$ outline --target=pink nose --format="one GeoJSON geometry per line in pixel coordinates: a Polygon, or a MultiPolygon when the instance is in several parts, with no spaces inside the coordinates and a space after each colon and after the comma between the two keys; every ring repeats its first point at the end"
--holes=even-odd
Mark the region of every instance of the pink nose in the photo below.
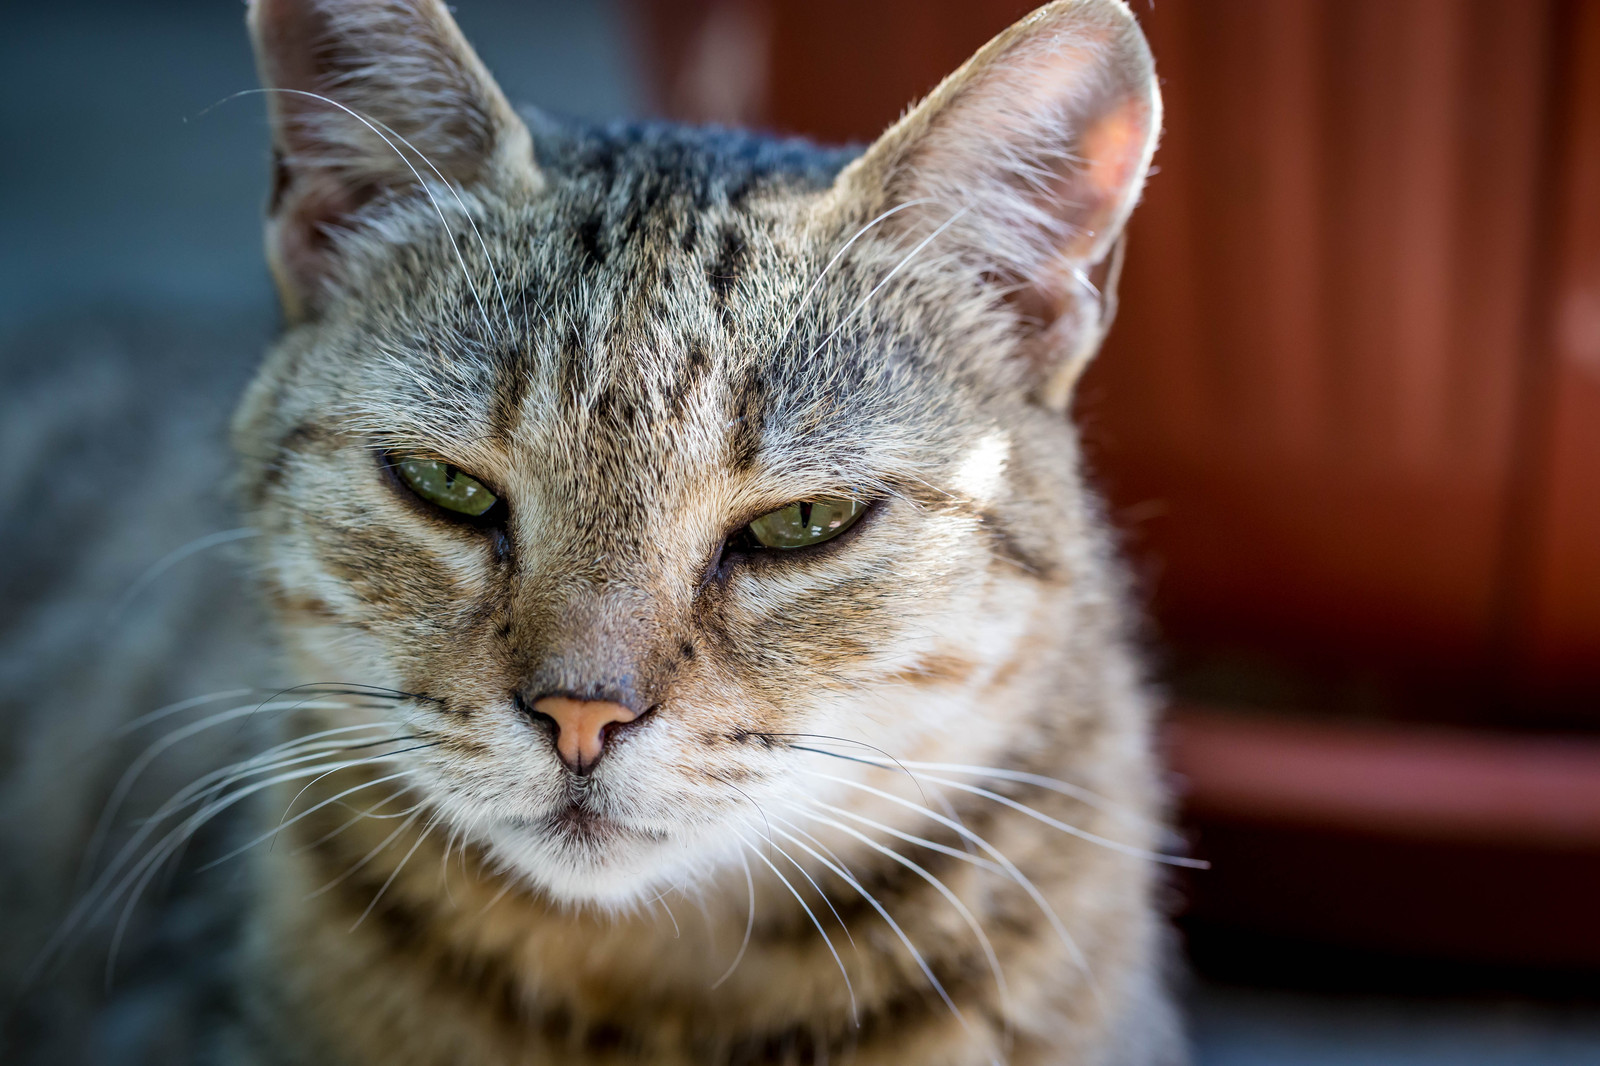
{"type": "Polygon", "coordinates": [[[602,753],[608,727],[634,721],[639,715],[621,704],[596,700],[580,700],[562,696],[548,696],[533,703],[533,710],[550,718],[557,726],[556,749],[559,756],[569,769],[581,774],[591,770],[602,753]]]}

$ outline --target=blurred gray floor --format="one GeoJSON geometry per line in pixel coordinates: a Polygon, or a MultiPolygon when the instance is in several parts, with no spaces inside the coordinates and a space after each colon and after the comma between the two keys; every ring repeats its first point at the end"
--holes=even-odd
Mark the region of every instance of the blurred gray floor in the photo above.
{"type": "Polygon", "coordinates": [[[1600,1013],[1591,1007],[1567,1008],[1522,1001],[1451,1001],[1325,996],[1201,985],[1191,997],[1191,1024],[1196,1046],[1196,1066],[1597,1066],[1600,1062],[1600,1013]]]}
{"type": "MultiPolygon", "coordinates": [[[[112,605],[145,567],[226,516],[213,486],[175,486],[172,498],[194,502],[190,524],[168,521],[172,508],[153,505],[127,513],[114,556],[78,561],[61,555],[75,540],[52,534],[52,523],[75,521],[73,509],[112,494],[101,460],[127,433],[162,433],[159,423],[131,425],[112,416],[119,390],[160,388],[174,376],[217,397],[197,402],[190,387],[170,418],[195,420],[220,449],[223,418],[273,322],[271,298],[258,244],[266,142],[259,98],[217,102],[254,84],[240,4],[233,0],[76,0],[10,5],[0,37],[0,141],[8,150],[0,176],[0,391],[14,400],[3,433],[8,460],[50,449],[76,463],[50,491],[50,516],[30,512],[27,500],[7,499],[2,519],[8,587],[38,594],[39,575],[70,567],[88,602],[112,605]],[[88,355],[59,359],[67,335],[88,355]],[[36,422],[22,420],[28,406],[46,407],[36,422]],[[130,365],[120,351],[163,365],[130,365]]],[[[1321,997],[1201,985],[1192,994],[1199,1066],[1571,1066],[1600,1064],[1600,1014],[1517,1002],[1469,1003],[1321,997]]],[[[625,56],[623,29],[614,4],[550,0],[458,0],[458,16],[514,100],[573,114],[607,117],[641,111],[640,85],[625,56]]],[[[13,660],[43,654],[0,623],[1,655],[13,660]]],[[[16,677],[16,661],[0,661],[0,677],[16,677]]]]}

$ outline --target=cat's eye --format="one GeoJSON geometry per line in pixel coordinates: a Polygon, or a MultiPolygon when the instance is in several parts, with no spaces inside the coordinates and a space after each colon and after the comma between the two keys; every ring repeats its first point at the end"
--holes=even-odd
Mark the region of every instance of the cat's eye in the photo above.
{"type": "Polygon", "coordinates": [[[761,546],[774,549],[787,550],[807,547],[825,542],[839,535],[856,523],[868,507],[866,503],[848,498],[824,498],[815,500],[795,502],[758,518],[747,527],[749,536],[761,546]]]}
{"type": "Polygon", "coordinates": [[[500,499],[479,481],[448,462],[426,459],[398,458],[391,460],[393,469],[401,481],[419,497],[445,510],[469,518],[478,519],[485,518],[500,499]]]}

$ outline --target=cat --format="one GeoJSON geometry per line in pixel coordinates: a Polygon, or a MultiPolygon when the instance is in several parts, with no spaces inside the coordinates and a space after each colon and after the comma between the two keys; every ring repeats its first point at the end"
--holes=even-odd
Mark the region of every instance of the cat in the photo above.
{"type": "Polygon", "coordinates": [[[1152,60],[1133,16],[1120,0],[1061,0],[1002,32],[863,152],[656,122],[593,127],[512,109],[439,0],[251,0],[248,16],[272,125],[273,173],[265,243],[287,321],[233,422],[255,575],[303,685],[272,706],[280,743],[215,782],[201,816],[263,793],[278,798],[247,853],[253,888],[238,986],[243,1019],[222,1036],[219,1060],[255,1064],[660,1064],[804,1063],[1164,1066],[1185,1060],[1156,905],[1165,812],[1120,573],[1066,413],[1074,384],[1111,322],[1124,225],[1142,189],[1162,119],[1152,60]]]}

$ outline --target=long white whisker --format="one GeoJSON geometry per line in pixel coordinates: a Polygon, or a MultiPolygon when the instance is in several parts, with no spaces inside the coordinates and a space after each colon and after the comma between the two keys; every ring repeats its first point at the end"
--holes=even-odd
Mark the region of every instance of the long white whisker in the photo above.
{"type": "Polygon", "coordinates": [[[674,886],[666,887],[648,902],[653,912],[655,904],[659,903],[668,915],[674,930],[674,939],[681,939],[681,930],[673,912],[665,899],[667,892],[672,891],[674,886]]]}
{"type": "Polygon", "coordinates": [[[864,309],[876,294],[884,288],[901,269],[907,265],[925,248],[957,221],[967,213],[968,207],[962,207],[904,256],[884,277],[808,355],[815,356],[847,325],[864,309]]]}
{"type": "MultiPolygon", "coordinates": [[[[839,814],[873,830],[880,831],[904,841],[968,863],[996,875],[1004,877],[1009,876],[1003,867],[974,853],[955,848],[874,820],[858,813],[842,808],[837,808],[839,814]]],[[[971,844],[965,837],[960,837],[964,843],[971,844]]],[[[951,818],[957,825],[961,823],[951,818]]]]}
{"type": "MultiPolygon", "coordinates": [[[[360,783],[316,804],[293,818],[277,825],[242,845],[200,867],[200,871],[208,870],[248,851],[256,846],[273,838],[295,824],[320,810],[362,790],[405,777],[409,771],[402,771],[360,783]]],[[[390,800],[403,793],[403,789],[391,795],[390,800]]],[[[357,820],[363,815],[358,815],[357,820]]]]}
{"type": "MultiPolygon", "coordinates": [[[[344,709],[342,704],[307,704],[294,702],[243,705],[211,715],[169,732],[148,746],[132,760],[111,791],[86,847],[85,866],[93,865],[121,806],[143,772],[162,754],[184,740],[224,722],[248,716],[262,710],[274,710],[303,705],[312,709],[344,709]]],[[[170,712],[173,708],[163,708],[163,712],[170,712]]]]}
{"type": "MultiPolygon", "coordinates": [[[[883,790],[844,778],[815,771],[801,771],[811,776],[815,776],[869,793],[919,813],[974,843],[995,861],[1028,895],[1044,915],[1098,996],[1100,991],[1083,952],[1037,886],[1006,856],[986,840],[958,822],[911,801],[883,790]]],[[[850,812],[836,806],[813,800],[816,806],[834,813],[849,816],[850,812]]]]}
{"type": "Polygon", "coordinates": [[[433,207],[447,235],[451,237],[450,244],[460,266],[465,280],[483,319],[486,328],[492,336],[495,332],[464,257],[454,239],[454,233],[437,198],[419,170],[391,139],[382,132],[374,122],[342,103],[317,93],[296,89],[271,87],[240,91],[225,98],[221,103],[244,96],[279,93],[313,99],[337,108],[363,124],[384,142],[402,161],[411,172],[433,207]]]}
{"type": "Polygon", "coordinates": [[[811,298],[833,268],[856,242],[879,224],[901,211],[911,207],[934,202],[927,199],[914,199],[902,203],[883,212],[859,229],[845,242],[825,265],[797,303],[795,312],[777,342],[771,347],[776,351],[789,336],[811,298]]]}
{"type": "MultiPolygon", "coordinates": [[[[837,965],[846,987],[853,1021],[859,1027],[859,1019],[854,992],[846,967],[820,921],[798,891],[771,860],[745,838],[742,834],[735,832],[735,836],[751,850],[762,863],[764,863],[790,893],[816,928],[837,965]]],[[[782,849],[769,841],[770,845],[781,853],[782,849]]]]}
{"type": "MultiPolygon", "coordinates": [[[[258,756],[209,773],[183,789],[141,824],[108,865],[97,883],[103,885],[107,878],[115,877],[148,837],[169,817],[198,800],[204,806],[211,801],[205,798],[206,792],[215,793],[256,774],[274,772],[299,762],[324,758],[329,752],[318,752],[311,755],[298,754],[291,758],[261,763],[258,756]],[[220,779],[221,784],[212,785],[220,779]]],[[[336,765],[361,765],[366,759],[336,765]]],[[[304,769],[294,774],[313,772],[320,768],[304,769]]],[[[378,758],[389,757],[387,752],[378,758]]]]}
{"type": "MultiPolygon", "coordinates": [[[[31,980],[84,921],[94,922],[102,918],[130,887],[137,886],[135,898],[165,860],[191,836],[220,813],[248,797],[274,785],[319,772],[326,768],[323,764],[302,768],[242,787],[208,805],[171,830],[138,861],[130,868],[124,869],[123,864],[131,853],[126,847],[75,905],[41,950],[29,972],[31,980]]],[[[385,758],[379,756],[368,759],[349,761],[345,765],[360,765],[385,758]]],[[[150,822],[140,829],[144,835],[158,823],[150,822]]],[[[114,951],[108,959],[108,978],[115,956],[114,951]]],[[[126,926],[126,914],[119,926],[126,926]]]]}
{"type": "MultiPolygon", "coordinates": [[[[803,805],[787,804],[788,807],[846,834],[915,873],[941,894],[958,914],[973,933],[994,976],[1003,1014],[1008,1024],[1011,1016],[1009,991],[996,953],[988,937],[966,904],[938,878],[919,864],[837,820],[818,815],[806,809],[803,805]]],[[[776,816],[778,821],[792,829],[797,828],[781,816],[776,816]]],[[[781,835],[789,836],[780,830],[781,835]]]]}
{"type": "Polygon", "coordinates": [[[970,1026],[924,958],[922,954],[900,926],[882,905],[855,877],[825,858],[818,852],[800,840],[790,837],[795,844],[839,877],[880,915],[910,954],[925,977],[962,1027],[970,1032],[970,1026]]]}
{"type": "Polygon", "coordinates": [[[362,913],[348,931],[353,932],[360,926],[375,907],[406,865],[444,816],[442,811],[437,813],[425,825],[410,848],[389,875],[362,913]]]}
{"type": "Polygon", "coordinates": [[[147,568],[129,587],[110,612],[107,623],[108,628],[115,628],[131,603],[160,576],[185,559],[216,546],[258,536],[260,531],[252,527],[239,527],[202,536],[170,552],[147,568]]]}
{"type": "Polygon", "coordinates": [[[1210,865],[1202,860],[1169,855],[1125,844],[1082,829],[1045,814],[1006,796],[978,786],[930,775],[927,780],[994,801],[1066,834],[1126,856],[1180,867],[1206,869],[1210,865]]]}
{"type": "Polygon", "coordinates": [[[110,734],[110,738],[117,739],[136,731],[146,725],[204,704],[242,698],[262,691],[254,688],[240,688],[184,699],[139,716],[125,723],[110,734]]]}
{"type": "MultiPolygon", "coordinates": [[[[287,742],[254,759],[234,764],[237,769],[204,791],[203,797],[198,793],[182,803],[178,809],[197,798],[203,803],[209,802],[227,788],[250,777],[306,762],[399,741],[402,738],[389,738],[349,744],[350,737],[337,740],[311,740],[300,742],[287,742]],[[264,763],[271,753],[281,749],[288,757],[264,763]]],[[[337,730],[327,730],[317,734],[312,734],[312,738],[340,732],[348,732],[351,727],[337,730]]],[[[185,843],[171,863],[174,869],[182,860],[185,843]]],[[[203,783],[203,779],[182,791],[190,792],[203,783]]],[[[168,806],[164,805],[158,821],[166,816],[168,806]]],[[[383,753],[386,757],[403,753],[391,751],[383,753]]],[[[310,784],[322,779],[318,776],[310,784]]],[[[413,747],[401,751],[417,750],[413,747]]]]}
{"type": "Polygon", "coordinates": [[[792,864],[818,894],[838,922],[848,941],[852,947],[859,951],[847,924],[837,910],[832,900],[807,870],[783,849],[778,846],[777,851],[792,864]]]}
{"type": "Polygon", "coordinates": [[[309,900],[320,896],[336,887],[365,866],[415,823],[421,812],[419,811],[408,818],[362,858],[334,879],[308,894],[305,898],[309,900]]]}
{"type": "MultiPolygon", "coordinates": [[[[325,758],[330,755],[352,751],[398,740],[385,739],[374,743],[351,744],[342,742],[325,741],[289,747],[283,746],[208,773],[183,788],[147,818],[143,820],[143,824],[157,824],[191,804],[208,802],[223,790],[250,777],[272,772],[290,766],[325,758]]],[[[398,753],[385,751],[385,756],[398,753]]]]}
{"type": "MultiPolygon", "coordinates": [[[[1156,823],[1128,807],[1081,786],[1055,778],[1029,772],[1001,768],[949,763],[905,761],[896,764],[910,769],[942,773],[959,773],[1030,785],[1063,795],[1105,812],[1117,814],[1147,824],[1156,823]]],[[[877,761],[862,756],[863,761],[877,761]]]]}
{"type": "MultiPolygon", "coordinates": [[[[280,823],[288,816],[289,812],[305,792],[316,785],[323,777],[318,777],[306,783],[287,804],[283,813],[280,817],[280,823]]],[[[407,752],[436,746],[438,741],[422,743],[412,747],[384,753],[388,757],[400,755],[407,752]]],[[[412,736],[403,738],[389,738],[373,742],[373,745],[384,743],[401,742],[418,739],[412,736]]]]}
{"type": "Polygon", "coordinates": [[[498,892],[482,907],[478,913],[480,916],[486,913],[509,894],[513,887],[515,887],[515,882],[509,878],[505,878],[504,883],[498,892]]]}
{"type": "Polygon", "coordinates": [[[755,917],[755,895],[752,876],[747,859],[741,850],[739,856],[743,869],[747,886],[748,900],[747,920],[742,942],[733,960],[727,969],[709,988],[714,991],[729,979],[736,970],[744,957],[751,941],[755,917]]]}
{"type": "Polygon", "coordinates": [[[186,840],[220,813],[263,789],[327,770],[331,767],[356,767],[388,758],[386,754],[335,763],[318,763],[246,785],[202,808],[173,828],[138,861],[128,868],[124,865],[159,823],[153,820],[145,824],[80,898],[42,949],[34,966],[35,973],[84,920],[99,920],[153,864],[161,863],[186,840]]]}
{"type": "Polygon", "coordinates": [[[341,834],[364,819],[389,820],[405,817],[425,804],[420,802],[393,814],[378,815],[373,812],[381,809],[405,794],[409,789],[404,786],[364,810],[357,811],[350,819],[313,841],[307,842],[296,849],[294,854],[300,854],[312,849],[341,834]]]}
{"type": "Polygon", "coordinates": [[[449,860],[457,838],[461,831],[459,827],[452,827],[451,831],[447,834],[445,846],[441,860],[440,875],[440,883],[450,904],[455,907],[453,892],[449,883],[449,860]]]}

